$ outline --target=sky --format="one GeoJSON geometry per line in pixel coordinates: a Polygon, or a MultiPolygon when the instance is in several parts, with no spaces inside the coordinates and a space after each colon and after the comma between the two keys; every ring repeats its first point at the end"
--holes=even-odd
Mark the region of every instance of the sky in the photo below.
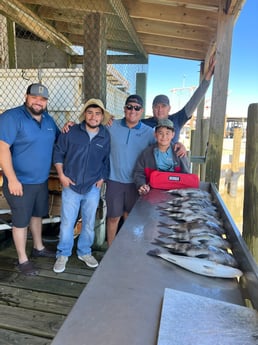
{"type": "MultiPolygon", "coordinates": [[[[233,33],[230,66],[226,115],[229,117],[246,117],[248,112],[248,106],[252,103],[258,103],[258,4],[258,0],[246,0],[234,27],[233,33]]],[[[196,61],[172,58],[150,55],[149,60],[147,87],[146,114],[152,114],[151,106],[153,98],[158,94],[166,94],[170,99],[172,106],[172,113],[182,108],[191,96],[193,91],[199,85],[199,80],[200,62],[196,61]]],[[[212,89],[212,84],[206,94],[206,103],[207,109],[209,108],[212,89]]]]}

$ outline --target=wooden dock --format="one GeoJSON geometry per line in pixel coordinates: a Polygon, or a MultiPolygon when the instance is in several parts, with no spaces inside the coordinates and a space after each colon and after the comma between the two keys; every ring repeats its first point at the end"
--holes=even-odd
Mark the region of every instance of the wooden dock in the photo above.
{"type": "MultiPolygon", "coordinates": [[[[17,258],[15,249],[11,239],[8,247],[0,249],[0,345],[12,345],[16,344],[37,345],[49,345],[84,288],[87,284],[95,270],[86,267],[82,261],[78,260],[75,252],[69,260],[65,272],[59,274],[53,273],[54,258],[33,258],[33,261],[40,270],[39,276],[27,277],[22,275],[16,270],[15,265],[17,258]]],[[[101,260],[105,252],[105,249],[93,252],[97,260],[101,260]]],[[[50,243],[52,244],[47,243],[48,248],[55,250],[57,242],[50,243]]],[[[32,243],[29,239],[28,248],[28,253],[30,253],[32,243]]]]}

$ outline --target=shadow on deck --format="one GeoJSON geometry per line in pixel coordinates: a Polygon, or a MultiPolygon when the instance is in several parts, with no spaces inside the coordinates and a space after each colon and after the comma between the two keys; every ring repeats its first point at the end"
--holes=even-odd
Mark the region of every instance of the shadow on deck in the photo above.
{"type": "MultiPolygon", "coordinates": [[[[17,258],[15,249],[10,238],[10,245],[0,250],[0,305],[1,310],[0,317],[0,345],[12,345],[16,344],[37,345],[46,345],[50,344],[78,297],[89,281],[95,270],[86,267],[82,261],[78,260],[75,252],[69,259],[65,272],[59,274],[53,273],[54,258],[33,258],[33,261],[40,271],[38,276],[28,277],[22,275],[16,270],[15,265],[17,258]]],[[[105,248],[93,251],[93,254],[99,262],[105,254],[105,248]]],[[[56,250],[57,241],[50,243],[46,243],[46,247],[56,250]]],[[[27,252],[30,253],[32,243],[29,239],[28,244],[27,252]]]]}

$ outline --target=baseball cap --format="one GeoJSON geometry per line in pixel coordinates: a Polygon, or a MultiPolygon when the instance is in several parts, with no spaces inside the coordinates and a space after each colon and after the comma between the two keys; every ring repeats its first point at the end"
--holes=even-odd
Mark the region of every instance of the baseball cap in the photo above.
{"type": "Polygon", "coordinates": [[[49,97],[48,89],[43,85],[39,83],[36,83],[29,85],[26,92],[27,95],[39,96],[43,96],[41,97],[48,99],[49,97]]]}
{"type": "Polygon", "coordinates": [[[143,108],[143,99],[141,98],[142,97],[136,94],[134,94],[129,96],[128,96],[126,100],[125,105],[126,105],[131,102],[137,103],[138,104],[142,106],[143,108]]]}
{"type": "Polygon", "coordinates": [[[103,110],[104,114],[104,118],[102,122],[103,125],[107,124],[107,123],[111,117],[110,113],[105,109],[103,102],[99,99],[91,98],[93,99],[90,99],[85,103],[83,107],[80,115],[79,120],[81,123],[85,118],[85,117],[84,113],[86,109],[93,105],[97,106],[103,110]]]}
{"type": "Polygon", "coordinates": [[[156,129],[161,127],[165,127],[171,129],[175,130],[174,129],[174,125],[172,121],[168,119],[162,119],[164,120],[159,120],[157,124],[156,129]]]}
{"type": "Polygon", "coordinates": [[[157,95],[153,100],[153,101],[152,105],[155,106],[157,104],[161,104],[170,105],[170,103],[169,98],[165,95],[160,94],[162,95],[157,95]]]}

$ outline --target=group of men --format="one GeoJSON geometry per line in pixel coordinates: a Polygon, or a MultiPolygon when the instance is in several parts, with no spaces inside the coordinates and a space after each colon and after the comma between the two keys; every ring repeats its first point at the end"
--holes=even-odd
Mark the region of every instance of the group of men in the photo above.
{"type": "Polygon", "coordinates": [[[214,70],[215,62],[213,58],[203,81],[184,108],[175,114],[169,116],[170,106],[168,97],[164,95],[157,95],[153,101],[153,118],[143,119],[143,99],[138,95],[131,95],[126,99],[123,119],[109,121],[110,116],[100,99],[91,99],[86,102],[80,116],[80,123],[71,126],[67,132],[60,132],[47,110],[47,103],[49,96],[47,88],[41,84],[31,84],[27,89],[24,105],[5,111],[0,117],[0,166],[3,172],[3,191],[12,213],[12,232],[18,258],[17,269],[25,275],[35,275],[39,272],[27,255],[26,248],[28,225],[32,234],[33,246],[31,257],[57,257],[53,269],[57,274],[64,271],[74,245],[73,229],[80,210],[82,219],[82,228],[77,244],[77,257],[90,267],[97,267],[98,263],[90,251],[94,240],[94,222],[102,184],[106,181],[107,223],[107,239],[109,247],[116,235],[120,218],[126,219],[139,195],[147,192],[148,184],[135,171],[142,152],[150,146],[153,157],[152,163],[158,167],[168,164],[166,159],[177,161],[182,154],[182,148],[178,141],[180,129],[191,117],[193,112],[207,91],[214,70]],[[49,250],[44,246],[42,239],[42,218],[48,214],[48,177],[52,162],[55,166],[63,188],[62,195],[60,237],[56,253],[49,250]]]}

